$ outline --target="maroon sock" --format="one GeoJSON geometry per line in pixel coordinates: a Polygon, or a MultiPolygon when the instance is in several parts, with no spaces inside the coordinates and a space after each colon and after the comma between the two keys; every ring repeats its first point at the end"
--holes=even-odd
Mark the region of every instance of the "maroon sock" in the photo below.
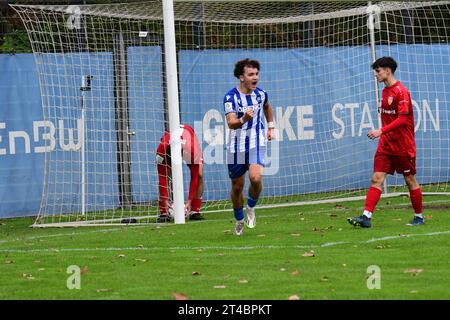
{"type": "Polygon", "coordinates": [[[374,187],[370,187],[367,193],[365,204],[365,208],[364,209],[368,211],[373,213],[378,202],[381,196],[381,190],[378,190],[380,189],[374,187]]]}
{"type": "Polygon", "coordinates": [[[414,190],[410,190],[410,199],[413,207],[416,214],[421,214],[422,212],[422,191],[420,187],[419,188],[414,190]]]}
{"type": "Polygon", "coordinates": [[[191,203],[191,210],[194,212],[199,212],[202,204],[202,199],[200,198],[198,199],[193,199],[191,203]]]}

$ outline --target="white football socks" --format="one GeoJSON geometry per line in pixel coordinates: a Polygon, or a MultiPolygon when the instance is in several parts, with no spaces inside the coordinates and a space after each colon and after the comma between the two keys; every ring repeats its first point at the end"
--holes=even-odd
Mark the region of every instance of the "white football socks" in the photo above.
{"type": "Polygon", "coordinates": [[[364,210],[363,215],[364,215],[370,219],[371,219],[372,214],[373,213],[367,210],[364,210]]]}

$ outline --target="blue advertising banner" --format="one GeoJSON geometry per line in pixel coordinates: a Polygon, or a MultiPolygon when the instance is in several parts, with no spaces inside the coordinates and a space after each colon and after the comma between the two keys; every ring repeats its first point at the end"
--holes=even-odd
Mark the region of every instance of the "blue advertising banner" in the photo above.
{"type": "Polygon", "coordinates": [[[42,142],[35,142],[33,128],[37,127],[42,118],[41,100],[38,76],[33,56],[29,54],[19,54],[15,55],[0,55],[0,169],[0,218],[32,215],[38,213],[43,186],[44,162],[44,154],[38,148],[43,145],[42,142]]]}

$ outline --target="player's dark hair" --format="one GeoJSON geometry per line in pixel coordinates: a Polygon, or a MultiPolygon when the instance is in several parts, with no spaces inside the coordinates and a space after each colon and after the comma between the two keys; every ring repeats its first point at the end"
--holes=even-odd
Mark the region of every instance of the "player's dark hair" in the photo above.
{"type": "Polygon", "coordinates": [[[391,57],[382,57],[378,59],[372,64],[372,69],[383,68],[390,68],[392,72],[394,74],[397,68],[397,62],[391,57]]]}
{"type": "Polygon", "coordinates": [[[247,67],[251,67],[255,68],[259,70],[260,69],[260,65],[258,61],[256,60],[251,60],[247,58],[248,59],[246,59],[239,61],[235,64],[234,75],[235,77],[239,79],[241,75],[245,74],[244,73],[244,68],[247,67]]]}

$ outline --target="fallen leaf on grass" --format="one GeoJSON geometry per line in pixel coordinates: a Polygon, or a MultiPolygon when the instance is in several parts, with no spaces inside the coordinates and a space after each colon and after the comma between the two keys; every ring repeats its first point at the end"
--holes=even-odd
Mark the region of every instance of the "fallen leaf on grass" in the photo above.
{"type": "Polygon", "coordinates": [[[187,295],[183,293],[173,292],[172,295],[173,299],[176,300],[187,300],[189,299],[187,295]]]}
{"type": "Polygon", "coordinates": [[[384,249],[392,247],[389,245],[379,245],[375,247],[377,248],[375,249],[384,249]]]}
{"type": "Polygon", "coordinates": [[[201,273],[197,271],[195,271],[191,273],[193,274],[191,275],[196,276],[201,275],[201,273]]]}
{"type": "Polygon", "coordinates": [[[29,280],[33,280],[35,279],[32,274],[29,274],[23,273],[22,276],[23,277],[29,280]]]}
{"type": "Polygon", "coordinates": [[[120,258],[124,258],[125,256],[125,254],[120,254],[116,257],[120,258]]]}
{"type": "Polygon", "coordinates": [[[299,296],[297,295],[293,295],[289,296],[288,300],[300,300],[299,296]]]}
{"type": "Polygon", "coordinates": [[[240,279],[239,282],[240,283],[245,284],[243,283],[248,283],[248,280],[244,279],[240,279]]]}
{"type": "Polygon", "coordinates": [[[101,288],[103,289],[98,289],[95,291],[99,293],[104,292],[110,292],[113,290],[109,288],[101,288]]]}
{"type": "Polygon", "coordinates": [[[217,285],[212,288],[219,289],[223,289],[227,287],[224,285],[217,285]]]}
{"type": "Polygon", "coordinates": [[[293,236],[297,237],[301,235],[302,234],[296,233],[290,235],[293,236]]]}
{"type": "Polygon", "coordinates": [[[301,273],[300,272],[299,270],[293,270],[295,271],[291,272],[291,275],[296,276],[297,276],[301,273]]]}
{"type": "Polygon", "coordinates": [[[433,218],[433,216],[431,215],[427,215],[423,217],[428,220],[429,220],[433,218]]]}
{"type": "Polygon", "coordinates": [[[406,273],[410,273],[417,274],[422,272],[425,270],[416,268],[410,268],[412,269],[408,269],[403,272],[406,273]]]}
{"type": "Polygon", "coordinates": [[[12,260],[5,260],[5,262],[3,263],[8,264],[12,264],[15,262],[12,260]]]}
{"type": "Polygon", "coordinates": [[[315,257],[315,253],[312,251],[310,252],[306,252],[301,256],[308,257],[315,257]]]}
{"type": "Polygon", "coordinates": [[[87,273],[88,273],[89,270],[87,266],[84,266],[81,271],[80,274],[83,275],[87,273]]]}
{"type": "Polygon", "coordinates": [[[322,277],[320,281],[323,282],[328,282],[329,280],[330,279],[326,276],[322,277]]]}
{"type": "Polygon", "coordinates": [[[134,260],[141,262],[145,262],[148,260],[145,259],[137,258],[134,260]]]}

